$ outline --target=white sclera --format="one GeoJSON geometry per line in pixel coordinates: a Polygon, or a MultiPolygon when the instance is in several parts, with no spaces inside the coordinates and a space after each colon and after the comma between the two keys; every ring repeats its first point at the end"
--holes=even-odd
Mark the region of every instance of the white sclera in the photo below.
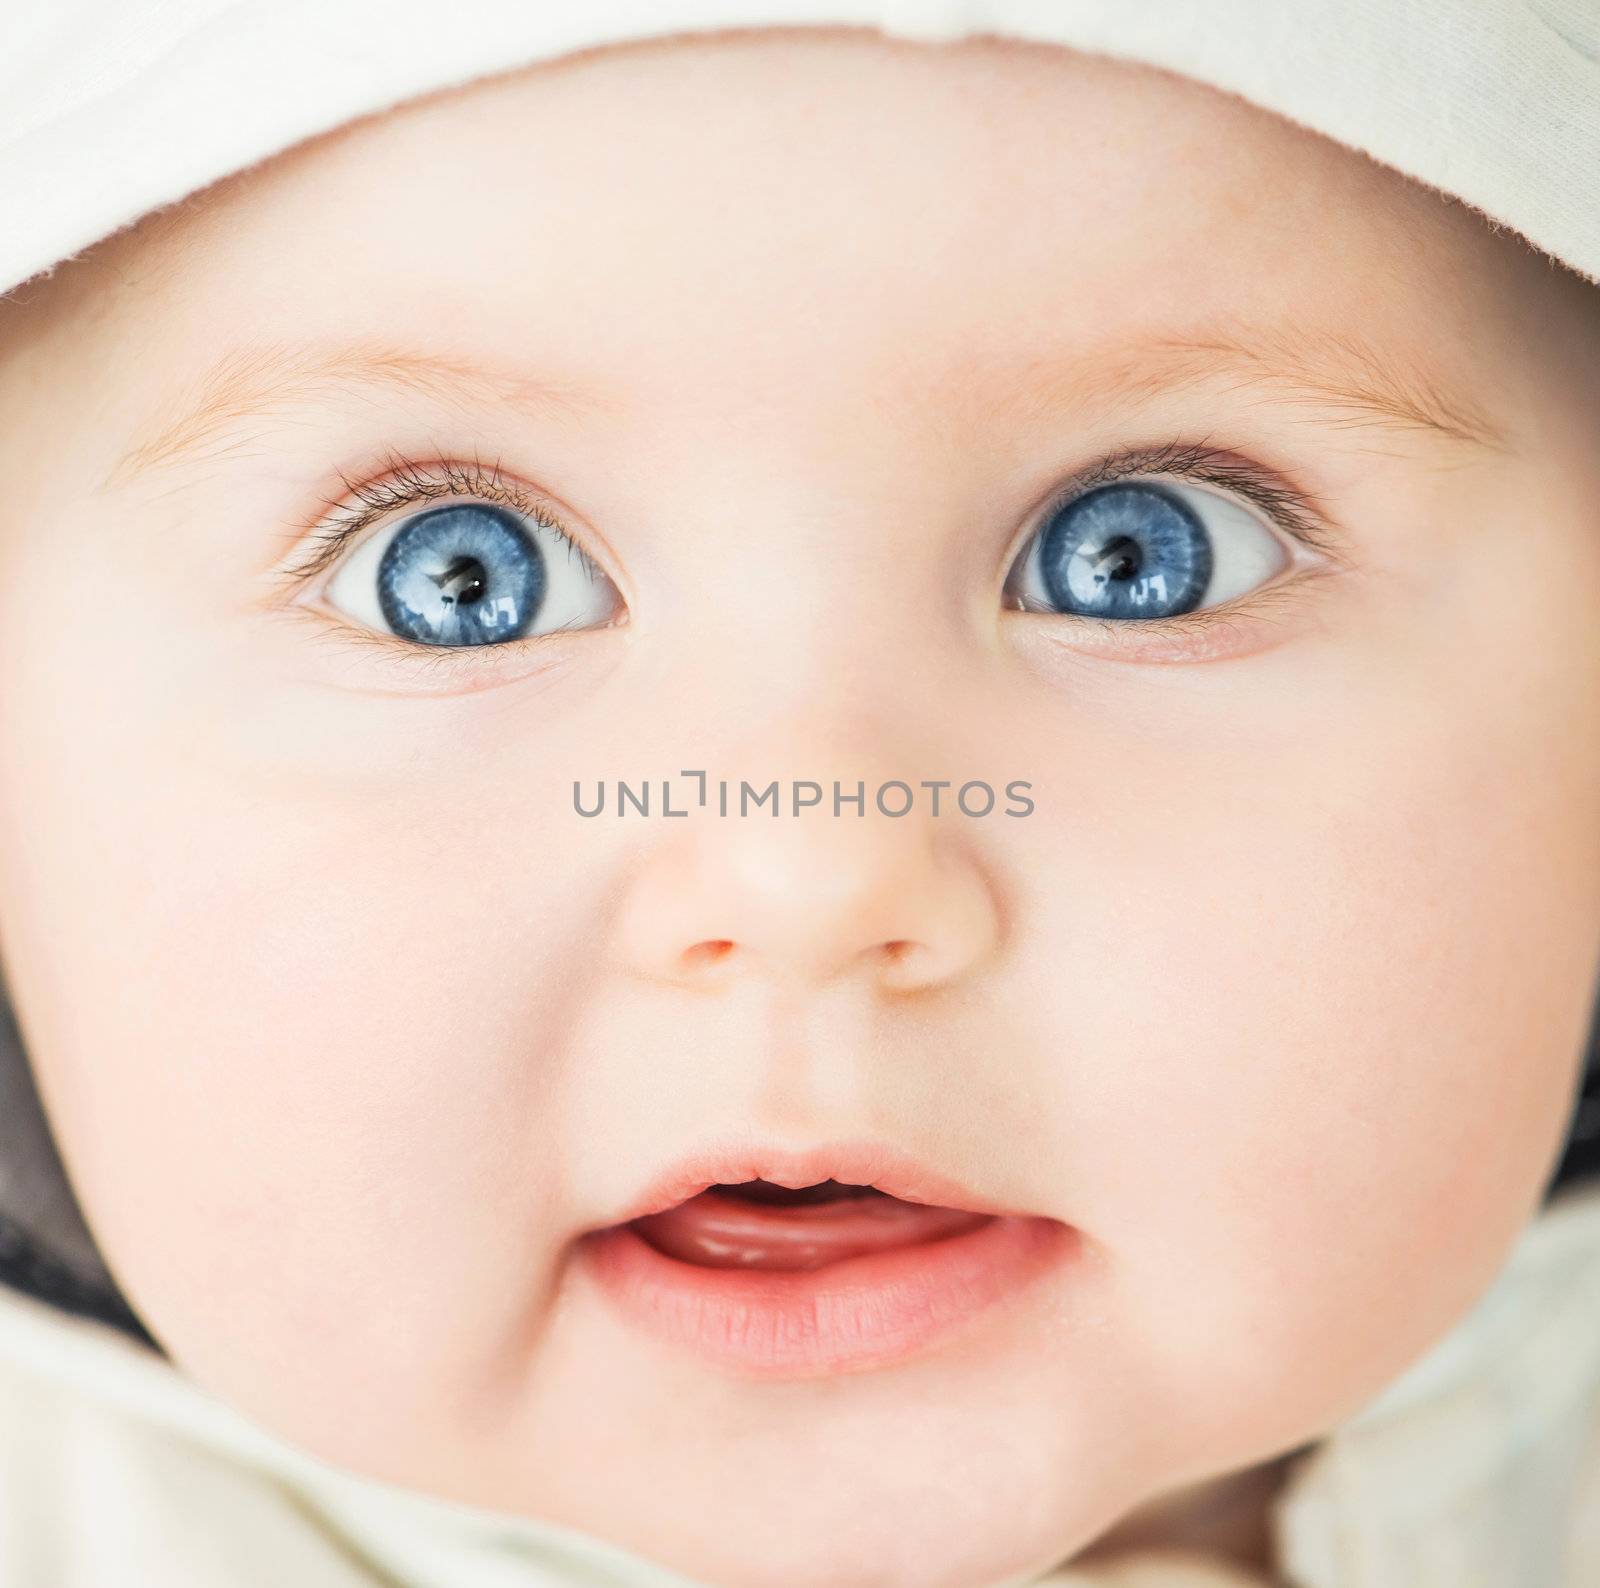
{"type": "MultiPolygon", "coordinates": [[[[1162,485],[1180,496],[1201,521],[1210,538],[1213,557],[1212,575],[1195,611],[1227,602],[1265,583],[1289,564],[1281,535],[1266,525],[1257,513],[1220,494],[1185,482],[1157,476],[1136,476],[1125,482],[1131,485],[1161,478],[1162,485]]],[[[1037,528],[1019,565],[1021,573],[1008,582],[1011,592],[1028,600],[1030,609],[1048,614],[1056,612],[1038,566],[1048,522],[1037,528]]],[[[1127,622],[1139,620],[1113,617],[1106,621],[1127,622]]],[[[1062,616],[1089,616],[1094,614],[1066,612],[1062,616]]]]}
{"type": "MultiPolygon", "coordinates": [[[[559,630],[603,626],[611,620],[621,599],[613,582],[583,559],[578,548],[535,520],[497,505],[483,504],[486,511],[509,512],[544,559],[545,586],[538,610],[519,639],[559,630]]],[[[393,537],[415,518],[441,504],[432,502],[400,516],[347,552],[325,590],[325,597],[342,612],[381,634],[394,633],[382,614],[377,592],[377,571],[393,537]]],[[[465,649],[469,647],[440,645],[438,649],[465,649]]],[[[474,505],[468,500],[457,505],[474,505]]]]}

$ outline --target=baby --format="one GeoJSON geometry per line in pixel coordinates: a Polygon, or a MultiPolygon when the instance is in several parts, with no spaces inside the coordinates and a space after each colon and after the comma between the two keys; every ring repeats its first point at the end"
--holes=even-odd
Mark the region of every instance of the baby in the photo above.
{"type": "Polygon", "coordinates": [[[76,1193],[127,1298],[180,1370],[287,1441],[372,1478],[586,1532],[700,1581],[749,1588],[962,1588],[1160,1541],[1270,1568],[1266,1516],[1290,1458],[1367,1403],[1470,1309],[1541,1202],[1567,1127],[1600,956],[1600,312],[1599,293],[1452,199],[1198,82],[1051,47],[975,39],[940,49],[844,30],[776,30],[610,48],[518,72],[350,125],[156,216],[15,296],[0,313],[0,443],[5,469],[1,709],[0,941],[19,1022],[76,1193]],[[622,782],[651,799],[585,817],[622,782]]]}

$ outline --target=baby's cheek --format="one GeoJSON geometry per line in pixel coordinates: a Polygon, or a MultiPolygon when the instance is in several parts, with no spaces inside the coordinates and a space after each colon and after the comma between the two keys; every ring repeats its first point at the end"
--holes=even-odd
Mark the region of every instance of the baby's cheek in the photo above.
{"type": "MultiPolygon", "coordinates": [[[[395,853],[416,853],[394,818],[352,823],[341,813],[308,817],[303,831],[279,830],[270,853],[230,879],[218,906],[232,912],[235,934],[201,965],[226,992],[197,1011],[184,1048],[198,1059],[223,1035],[232,1076],[206,1073],[169,1101],[200,1148],[177,1193],[206,1189],[213,1210],[193,1235],[232,1268],[220,1287],[218,1325],[264,1287],[274,1336],[288,1351],[332,1312],[343,1318],[340,1341],[314,1360],[248,1363],[280,1395],[292,1384],[312,1407],[339,1404],[348,1375],[362,1363],[374,1382],[409,1386],[391,1402],[395,1436],[478,1383],[485,1364],[532,1325],[560,1228],[566,1179],[560,1073],[552,1061],[570,972],[555,941],[485,909],[479,890],[421,879],[396,887],[395,853]],[[253,1216],[254,1248],[231,1264],[233,1220],[253,1216]],[[239,1139],[229,1146],[214,1130],[223,1119],[239,1139]]],[[[533,865],[517,866],[530,910],[549,887],[548,915],[561,917],[559,863],[536,880],[533,865]]],[[[367,1436],[388,1413],[369,1407],[367,1436]]]]}
{"type": "Polygon", "coordinates": [[[1451,715],[1352,674],[1299,697],[1305,731],[1274,743],[1272,757],[1189,756],[1183,780],[1144,779],[1136,817],[1088,823],[1095,845],[1069,839],[1038,859],[1050,886],[1037,941],[1059,946],[1007,1003],[1032,1019],[1028,1044],[1054,1057],[1045,1072],[1062,1216],[1086,1227],[1105,1256],[1100,1305],[1119,1326],[1105,1342],[1154,1427],[1166,1416],[1175,1461],[1191,1448],[1253,1452],[1311,1434],[1362,1402],[1449,1326],[1493,1277],[1553,1168],[1567,1119],[1593,991],[1600,863],[1583,823],[1592,790],[1581,780],[1540,778],[1541,760],[1490,688],[1451,715]]]}
{"type": "Polygon", "coordinates": [[[530,766],[501,767],[521,795],[518,826],[490,814],[468,770],[451,790],[423,780],[266,779],[231,754],[227,738],[187,742],[181,703],[170,690],[144,712],[130,677],[121,710],[102,710],[107,681],[51,679],[46,668],[27,680],[84,733],[8,774],[8,808],[34,812],[26,846],[9,844],[8,930],[65,1150],[96,1232],[132,1303],[189,1373],[291,1436],[356,1464],[456,1423],[459,1397],[481,1391],[486,1365],[534,1328],[562,1215],[561,1102],[551,1059],[569,976],[561,936],[537,924],[570,919],[563,859],[539,832],[530,766]],[[351,1385],[373,1389],[353,1406],[351,1385]]]}

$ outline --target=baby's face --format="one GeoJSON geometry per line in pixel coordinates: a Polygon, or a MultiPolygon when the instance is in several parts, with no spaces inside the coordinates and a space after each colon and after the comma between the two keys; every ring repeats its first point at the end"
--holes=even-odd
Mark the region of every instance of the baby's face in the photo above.
{"type": "Polygon", "coordinates": [[[1579,286],[1456,206],[1269,116],[1183,79],[1040,48],[761,34],[596,53],[384,115],[231,182],[21,296],[0,381],[6,476],[0,669],[0,941],[24,1032],[88,1218],[128,1296],[183,1370],[290,1440],[380,1478],[576,1527],[715,1583],[950,1588],[1050,1565],[1161,1495],[1293,1449],[1356,1410],[1457,1320],[1491,1280],[1547,1184],[1567,1121],[1600,944],[1600,658],[1596,347],[1579,286]],[[741,1355],[650,1330],[596,1277],[594,1243],[687,1155],[877,1141],[1064,1236],[1023,1284],[911,1348],[854,1357],[829,1333],[741,1355]],[[651,816],[616,814],[617,781],[652,785],[651,816]],[[873,796],[899,779],[917,798],[897,820],[873,796]],[[965,782],[996,790],[987,816],[955,808],[965,782]],[[737,816],[740,779],[785,801],[737,816]]]}

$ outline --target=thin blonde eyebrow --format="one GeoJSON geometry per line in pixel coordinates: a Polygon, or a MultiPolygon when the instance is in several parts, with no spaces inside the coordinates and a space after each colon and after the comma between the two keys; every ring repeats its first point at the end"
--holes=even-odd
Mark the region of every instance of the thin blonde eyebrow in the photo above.
{"type": "Polygon", "coordinates": [[[1386,354],[1351,330],[1315,330],[1301,326],[1259,327],[1226,322],[1183,334],[1158,334],[1088,352],[1065,364],[1057,357],[1037,357],[1015,390],[1030,412],[1059,413],[1063,404],[1090,405],[1118,400],[1142,400],[1190,387],[1227,382],[1235,388],[1259,388],[1279,404],[1313,408],[1306,421],[1338,429],[1370,428],[1502,452],[1516,451],[1509,429],[1481,406],[1417,362],[1386,354]]]}
{"type": "Polygon", "coordinates": [[[576,414],[595,412],[604,406],[594,396],[550,378],[490,369],[462,358],[367,343],[330,346],[276,343],[234,349],[217,361],[154,430],[122,454],[104,481],[106,487],[120,486],[144,473],[216,453],[239,424],[273,411],[362,387],[419,395],[437,401],[499,404],[576,414]]]}
{"type": "MultiPolygon", "coordinates": [[[[1282,404],[1315,404],[1314,421],[1340,428],[1374,427],[1505,452],[1514,450],[1509,433],[1485,411],[1423,369],[1383,355],[1352,332],[1223,324],[1184,334],[1159,334],[1102,348],[1041,355],[1023,369],[1011,368],[999,399],[987,381],[962,383],[970,397],[981,397],[986,416],[1021,407],[1053,417],[1065,406],[1147,399],[1188,387],[1226,380],[1243,387],[1261,387],[1282,404]]],[[[365,343],[329,347],[275,343],[232,350],[215,363],[177,411],[121,456],[103,483],[114,488],[152,470],[217,453],[238,424],[278,409],[365,386],[456,402],[491,403],[581,415],[605,410],[606,403],[553,378],[490,369],[463,358],[365,343]]]]}

